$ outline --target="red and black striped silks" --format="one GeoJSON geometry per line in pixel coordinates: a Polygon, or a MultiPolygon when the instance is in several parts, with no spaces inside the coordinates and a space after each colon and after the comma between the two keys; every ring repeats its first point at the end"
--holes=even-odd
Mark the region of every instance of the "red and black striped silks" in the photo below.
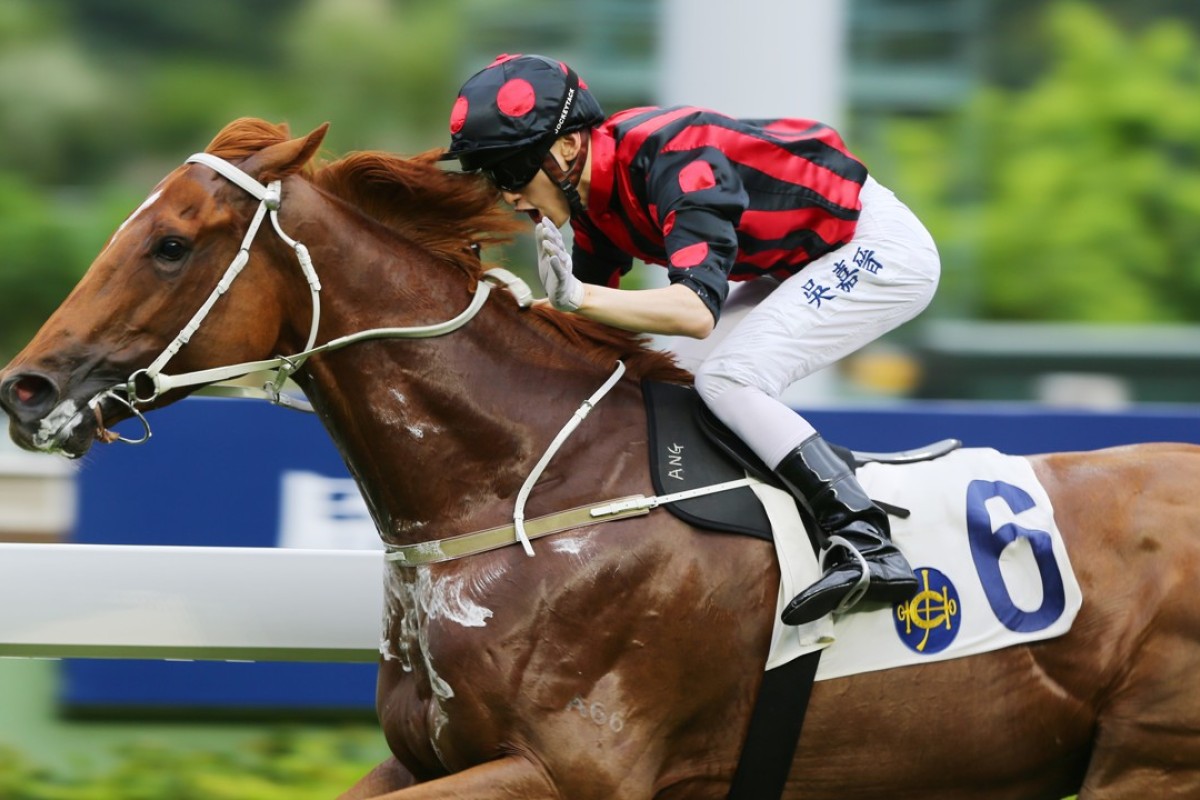
{"type": "Polygon", "coordinates": [[[593,130],[591,183],[586,216],[574,218],[576,275],[589,282],[615,286],[635,258],[667,267],[670,281],[683,283],[695,290],[717,317],[731,280],[749,280],[768,273],[784,278],[852,239],[861,208],[859,195],[868,171],[847,149],[838,133],[824,124],[802,119],[739,120],[696,107],[646,107],[618,113],[593,130]]]}

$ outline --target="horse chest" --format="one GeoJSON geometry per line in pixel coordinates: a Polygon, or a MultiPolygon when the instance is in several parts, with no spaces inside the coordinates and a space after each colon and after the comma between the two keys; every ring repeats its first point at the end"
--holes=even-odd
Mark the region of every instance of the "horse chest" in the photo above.
{"type": "Polygon", "coordinates": [[[414,734],[433,748],[443,765],[456,759],[445,751],[456,727],[477,727],[481,721],[465,711],[473,706],[454,701],[469,687],[475,690],[481,680],[502,679],[503,670],[477,668],[476,657],[482,653],[481,641],[490,635],[489,624],[495,625],[491,587],[505,572],[504,568],[470,564],[465,570],[449,565],[389,569],[385,581],[385,611],[381,653],[390,680],[381,682],[381,715],[388,695],[408,698],[401,705],[420,702],[422,725],[414,734]]]}
{"type": "Polygon", "coordinates": [[[456,696],[453,682],[461,665],[462,658],[452,656],[453,651],[460,656],[465,640],[472,640],[484,632],[495,615],[492,606],[498,601],[490,595],[491,586],[506,572],[503,567],[466,570],[440,565],[414,568],[393,568],[386,577],[384,631],[381,643],[381,657],[398,662],[404,671],[426,681],[435,701],[444,702],[456,696]]]}

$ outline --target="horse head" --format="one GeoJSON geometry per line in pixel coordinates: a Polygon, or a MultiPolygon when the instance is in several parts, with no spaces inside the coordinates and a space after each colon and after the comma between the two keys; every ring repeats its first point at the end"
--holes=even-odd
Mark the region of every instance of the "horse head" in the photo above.
{"type": "MultiPolygon", "coordinates": [[[[137,209],[118,227],[79,283],[33,339],[0,374],[0,405],[9,415],[12,438],[24,448],[79,457],[113,425],[134,413],[127,397],[132,376],[152,363],[175,341],[222,278],[222,272],[238,255],[242,238],[259,200],[203,163],[188,163],[167,175],[137,209]]],[[[216,363],[263,358],[275,351],[286,332],[282,302],[264,302],[264,297],[283,297],[297,280],[265,265],[271,248],[282,246],[274,237],[261,237],[236,288],[220,295],[205,322],[173,361],[174,368],[199,369],[216,363]]],[[[207,151],[238,162],[242,172],[264,184],[301,172],[319,147],[328,126],[321,126],[305,137],[289,139],[284,129],[245,119],[226,128],[209,146],[207,151]],[[231,147],[230,129],[241,128],[237,142],[246,142],[246,129],[256,133],[258,148],[231,147]]],[[[158,406],[182,398],[188,391],[176,390],[153,400],[158,406]]]]}

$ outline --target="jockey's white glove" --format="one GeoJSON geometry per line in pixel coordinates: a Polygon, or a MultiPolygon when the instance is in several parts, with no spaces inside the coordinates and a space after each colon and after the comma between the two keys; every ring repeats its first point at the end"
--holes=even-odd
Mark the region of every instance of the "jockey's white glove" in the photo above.
{"type": "Polygon", "coordinates": [[[544,216],[535,229],[539,275],[549,301],[557,310],[573,312],[577,310],[583,302],[585,289],[583,283],[573,275],[571,259],[558,228],[544,216]]]}

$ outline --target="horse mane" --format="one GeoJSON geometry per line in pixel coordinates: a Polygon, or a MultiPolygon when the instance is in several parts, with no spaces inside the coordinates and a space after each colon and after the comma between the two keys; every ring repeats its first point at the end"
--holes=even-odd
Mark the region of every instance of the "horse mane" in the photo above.
{"type": "MultiPolygon", "coordinates": [[[[441,169],[436,165],[442,150],[432,150],[410,158],[374,151],[355,152],[336,160],[309,165],[301,174],[317,187],[357,208],[365,215],[478,279],[486,267],[472,252],[470,245],[488,246],[509,241],[522,222],[499,205],[499,192],[482,176],[441,169]]],[[[620,358],[633,378],[690,383],[690,373],[678,367],[671,355],[650,348],[648,338],[538,305],[526,312],[531,322],[542,330],[565,339],[589,361],[607,367],[620,358]]],[[[275,125],[259,119],[241,118],[224,127],[206,148],[206,152],[231,160],[245,159],[263,148],[292,138],[286,124],[275,125]]]]}

